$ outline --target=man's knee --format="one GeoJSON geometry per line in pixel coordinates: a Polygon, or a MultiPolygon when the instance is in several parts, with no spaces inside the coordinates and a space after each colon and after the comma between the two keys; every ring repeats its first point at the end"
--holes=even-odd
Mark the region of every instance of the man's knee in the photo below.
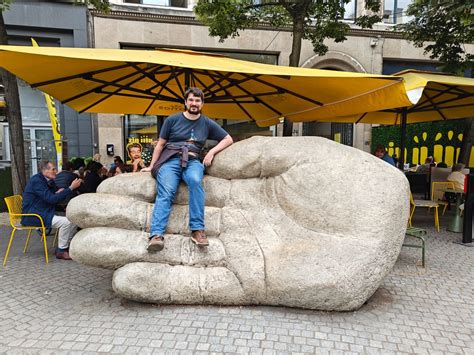
{"type": "Polygon", "coordinates": [[[190,188],[197,187],[201,186],[202,182],[202,175],[200,174],[189,174],[186,179],[186,183],[190,188]]]}

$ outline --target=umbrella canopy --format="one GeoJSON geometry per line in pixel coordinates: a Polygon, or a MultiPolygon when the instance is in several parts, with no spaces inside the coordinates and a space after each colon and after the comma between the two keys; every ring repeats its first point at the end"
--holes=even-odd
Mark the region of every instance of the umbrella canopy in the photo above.
{"type": "Polygon", "coordinates": [[[333,122],[362,123],[381,124],[395,125],[402,123],[402,116],[406,111],[406,123],[413,123],[463,118],[474,116],[474,79],[449,75],[441,73],[426,72],[413,70],[406,70],[393,75],[404,78],[407,94],[413,103],[409,106],[392,109],[385,109],[375,112],[367,109],[365,113],[326,120],[333,122]]]}
{"type": "Polygon", "coordinates": [[[354,73],[270,65],[237,60],[217,55],[175,49],[135,50],[0,46],[0,65],[31,85],[51,95],[79,112],[168,115],[183,110],[183,93],[188,86],[199,86],[205,93],[204,113],[213,118],[253,120],[260,126],[268,126],[278,123],[281,117],[289,116],[292,121],[312,120],[411,105],[400,77],[354,73]]]}
{"type": "Polygon", "coordinates": [[[387,124],[392,125],[401,124],[400,153],[400,168],[404,167],[405,155],[406,124],[422,122],[464,118],[474,116],[474,79],[438,73],[409,70],[405,70],[394,75],[404,79],[407,93],[413,104],[393,109],[385,109],[374,112],[368,109],[363,113],[342,117],[334,117],[330,119],[323,119],[319,121],[354,123],[387,124]]]}

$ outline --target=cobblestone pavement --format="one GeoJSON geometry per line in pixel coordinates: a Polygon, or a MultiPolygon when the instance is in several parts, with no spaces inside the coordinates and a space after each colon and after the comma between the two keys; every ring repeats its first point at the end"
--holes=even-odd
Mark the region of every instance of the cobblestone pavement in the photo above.
{"type": "MultiPolygon", "coordinates": [[[[7,266],[0,269],[0,352],[57,353],[81,352],[144,353],[222,353],[384,353],[457,353],[474,354],[474,249],[452,243],[461,238],[460,234],[445,232],[438,233],[431,228],[432,218],[420,210],[415,217],[415,225],[429,228],[427,243],[427,269],[420,268],[420,250],[403,248],[395,267],[372,298],[359,311],[335,313],[273,307],[161,306],[134,303],[115,296],[111,288],[111,271],[86,267],[73,262],[62,261],[52,258],[49,265],[45,265],[39,238],[31,242],[31,248],[26,255],[21,253],[24,236],[17,239],[7,266]]],[[[9,227],[1,226],[0,231],[0,249],[2,258],[10,231],[9,227]]],[[[447,224],[446,217],[441,220],[442,226],[447,224]]]]}

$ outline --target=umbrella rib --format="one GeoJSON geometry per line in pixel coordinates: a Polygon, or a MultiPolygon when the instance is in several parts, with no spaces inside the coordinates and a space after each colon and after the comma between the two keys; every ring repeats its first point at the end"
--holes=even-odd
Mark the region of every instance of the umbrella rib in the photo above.
{"type": "MultiPolygon", "coordinates": [[[[256,103],[255,96],[263,96],[276,95],[281,93],[280,91],[270,92],[258,94],[251,94],[234,96],[228,95],[227,89],[231,87],[243,83],[252,79],[247,78],[236,80],[229,77],[234,73],[229,73],[226,75],[218,74],[224,77],[220,80],[216,80],[211,73],[206,71],[201,73],[205,74],[215,82],[208,88],[208,92],[209,92],[213,98],[210,102],[215,102],[221,100],[225,100],[230,99],[235,102],[234,99],[237,98],[249,98],[254,100],[252,101],[238,101],[244,103],[249,103],[253,102],[256,103]],[[221,89],[214,91],[209,89],[217,85],[221,89]],[[225,80],[230,81],[226,86],[222,86],[221,83],[225,80]],[[222,91],[228,96],[218,96],[217,93],[222,91]]],[[[253,78],[258,76],[252,76],[253,78]]]]}
{"type": "MultiPolygon", "coordinates": [[[[143,115],[149,114],[148,113],[149,111],[152,106],[156,100],[156,96],[160,97],[162,92],[169,81],[172,80],[173,76],[170,76],[160,83],[153,86],[153,87],[147,90],[151,91],[155,89],[155,88],[160,87],[159,91],[158,91],[150,104],[145,111],[143,115]]],[[[175,71],[175,70],[174,66],[170,72],[171,73],[175,71]]]]}
{"type": "MultiPolygon", "coordinates": [[[[232,101],[246,114],[249,119],[254,121],[255,122],[256,122],[247,110],[243,107],[241,103],[240,103],[236,100],[231,98],[232,101]]],[[[224,90],[225,94],[228,95],[229,95],[229,92],[225,89],[222,89],[222,86],[220,82],[215,81],[219,87],[221,87],[222,90],[224,90]]],[[[213,80],[215,79],[211,76],[211,77],[213,80]]]]}
{"type": "Polygon", "coordinates": [[[235,73],[230,72],[225,75],[220,74],[223,77],[218,80],[217,79],[213,77],[211,73],[207,71],[202,71],[202,74],[205,75],[209,76],[214,82],[208,89],[208,90],[213,96],[217,96],[217,93],[223,89],[225,90],[230,87],[231,87],[232,83],[231,80],[233,79],[228,79],[235,73]],[[223,82],[228,80],[229,84],[225,84],[227,85],[223,87],[219,84],[223,82]],[[221,88],[216,91],[211,90],[216,86],[218,86],[221,88]]]}
{"type": "Polygon", "coordinates": [[[181,84],[179,80],[179,76],[180,74],[183,75],[183,73],[186,77],[186,72],[185,70],[183,71],[180,72],[182,73],[173,75],[173,78],[177,84],[180,92],[181,94],[181,99],[184,98],[184,93],[185,93],[181,84]]]}
{"type": "MultiPolygon", "coordinates": [[[[446,106],[440,108],[442,109],[449,109],[465,107],[474,106],[474,103],[470,103],[466,104],[456,105],[450,106],[446,106]]],[[[428,112],[432,110],[430,108],[426,108],[424,109],[415,111],[418,112],[428,112]]]]}
{"type": "MultiPolygon", "coordinates": [[[[423,104],[424,105],[430,106],[431,102],[430,104],[429,100],[425,100],[420,102],[419,102],[411,108],[411,111],[415,111],[418,108],[423,108],[423,104]]],[[[449,88],[447,89],[439,92],[434,96],[432,98],[433,100],[442,95],[449,92],[450,89],[449,88]]],[[[423,95],[425,91],[426,90],[423,90],[423,95]]]]}
{"type": "MultiPolygon", "coordinates": [[[[272,111],[281,116],[283,116],[283,114],[259,98],[255,98],[255,99],[257,103],[259,102],[265,106],[272,111]]],[[[238,84],[234,85],[236,86],[242,91],[250,95],[252,94],[247,90],[242,87],[238,84]]],[[[217,75],[222,75],[218,72],[216,72],[217,75]]]]}
{"type": "MultiPolygon", "coordinates": [[[[278,86],[278,85],[273,84],[265,81],[256,77],[252,79],[255,80],[265,85],[267,85],[276,89],[281,90],[289,94],[304,100],[323,107],[323,103],[320,102],[306,97],[295,92],[278,86]]],[[[244,73],[243,73],[240,74],[246,76],[248,75],[244,73]]]]}
{"type": "MultiPolygon", "coordinates": [[[[154,96],[150,93],[144,90],[139,89],[127,86],[131,84],[120,84],[106,81],[99,79],[94,78],[89,80],[98,83],[103,84],[101,89],[98,88],[97,87],[95,91],[99,93],[103,92],[102,89],[108,86],[114,87],[120,90],[125,90],[134,92],[142,94],[145,96],[153,97],[154,96]]],[[[143,80],[143,77],[139,78],[143,80]]],[[[135,82],[131,83],[132,84],[135,82]]]]}
{"type": "MultiPolygon", "coordinates": [[[[450,89],[459,91],[462,94],[472,95],[472,93],[470,93],[467,91],[460,88],[459,86],[455,85],[451,85],[443,83],[438,82],[436,83],[447,88],[451,88],[450,89]]],[[[439,89],[431,88],[426,88],[429,90],[435,91],[439,91],[439,89]]]]}
{"type": "Polygon", "coordinates": [[[431,97],[425,92],[422,93],[427,97],[428,101],[430,101],[433,106],[434,110],[444,119],[442,120],[447,120],[447,118],[442,112],[439,108],[433,101],[431,97]]]}
{"type": "MultiPolygon", "coordinates": [[[[196,76],[193,76],[193,80],[198,82],[203,88],[204,93],[205,92],[209,92],[210,91],[208,86],[206,86],[206,84],[200,79],[196,76]]],[[[209,102],[209,101],[209,100],[205,98],[205,101],[208,102],[209,102]]],[[[214,102],[212,101],[210,101],[210,102],[214,102]]],[[[212,92],[211,93],[212,95],[212,92]]]]}
{"type": "MultiPolygon", "coordinates": [[[[461,95],[463,96],[458,96],[454,98],[447,99],[437,102],[438,107],[439,105],[455,101],[462,100],[467,99],[465,98],[473,97],[473,95],[461,95]]],[[[427,101],[423,101],[421,105],[417,105],[412,108],[413,113],[414,112],[425,111],[426,109],[431,107],[430,103],[428,103],[428,99],[427,101]]],[[[435,97],[430,98],[434,100],[435,97]]],[[[440,95],[436,95],[437,98],[440,95]]]]}
{"type": "MultiPolygon", "coordinates": [[[[106,83],[108,84],[101,85],[95,88],[91,89],[79,94],[61,101],[63,104],[67,104],[68,102],[73,101],[84,96],[102,89],[108,86],[110,86],[110,83],[106,83]]],[[[134,72],[126,75],[115,80],[121,81],[127,79],[128,79],[138,74],[134,72]]],[[[137,80],[133,81],[127,85],[132,84],[139,80],[143,78],[144,77],[138,77],[137,80]]]]}
{"type": "MultiPolygon", "coordinates": [[[[117,90],[111,93],[109,93],[104,97],[98,100],[80,111],[78,112],[81,113],[82,113],[86,111],[100,103],[104,101],[110,97],[114,95],[118,95],[119,91],[123,90],[120,88],[119,88],[117,90]]],[[[140,80],[144,77],[145,77],[144,73],[141,73],[142,75],[127,85],[130,85],[140,80]]],[[[156,68],[151,68],[154,69],[156,68]]]]}
{"type": "MultiPolygon", "coordinates": [[[[151,74],[144,71],[144,70],[137,65],[133,63],[131,63],[131,66],[136,70],[143,73],[151,80],[157,84],[160,84],[160,82],[156,79],[154,75],[149,75],[151,74]]],[[[166,87],[164,87],[170,94],[174,96],[181,101],[182,97],[180,97],[174,92],[166,87]]],[[[173,68],[171,72],[174,73],[175,71],[174,72],[173,68]]],[[[158,74],[160,74],[159,72],[158,74]]]]}
{"type": "Polygon", "coordinates": [[[127,64],[123,64],[118,66],[99,70],[82,73],[55,79],[36,83],[29,85],[34,88],[35,88],[56,83],[75,79],[79,78],[83,78],[92,75],[104,73],[110,71],[121,69],[129,67],[129,65],[127,64]]]}
{"type": "Polygon", "coordinates": [[[355,123],[357,124],[369,113],[367,112],[365,113],[361,116],[360,117],[355,123]]]}
{"type": "MultiPolygon", "coordinates": [[[[154,97],[141,95],[136,94],[132,94],[122,93],[115,91],[114,92],[108,91],[101,91],[101,94],[105,94],[118,96],[129,97],[145,99],[151,99],[154,97]]],[[[167,98],[169,99],[165,101],[176,102],[178,102],[178,100],[173,98],[167,98]]]]}
{"type": "MultiPolygon", "coordinates": [[[[465,91],[455,87],[446,85],[441,85],[447,88],[445,90],[441,90],[432,88],[427,88],[422,92],[427,91],[434,91],[438,93],[436,95],[432,97],[433,100],[444,94],[458,95],[457,96],[456,98],[449,99],[452,100],[463,99],[467,97],[474,95],[465,91]],[[463,92],[463,94],[450,92],[450,91],[454,89],[457,89],[463,92]]],[[[428,107],[429,105],[426,100],[421,102],[420,102],[412,108],[412,110],[416,110],[420,108],[425,108],[422,106],[426,103],[428,107]]]]}
{"type": "MultiPolygon", "coordinates": [[[[210,102],[219,102],[224,100],[235,99],[245,99],[251,97],[248,95],[236,95],[234,96],[218,96],[214,98],[215,99],[210,102]]],[[[251,98],[252,97],[254,97],[269,96],[279,94],[278,90],[275,92],[262,93],[256,94],[252,94],[251,98]]],[[[240,101],[238,102],[245,103],[255,103],[255,101],[240,101]]]]}
{"type": "MultiPolygon", "coordinates": [[[[245,78],[237,80],[235,79],[230,78],[234,73],[229,73],[228,75],[224,75],[216,71],[213,72],[221,76],[221,80],[216,80],[213,76],[212,72],[210,71],[197,71],[204,75],[206,75],[212,78],[212,79],[215,83],[210,88],[217,85],[221,88],[215,91],[209,90],[210,94],[217,97],[219,92],[225,92],[227,89],[250,80],[254,77],[256,78],[259,75],[255,75],[250,78],[245,78]],[[220,84],[224,81],[228,81],[229,83],[222,87],[220,84]]],[[[253,97],[251,94],[248,96],[253,97]]]]}

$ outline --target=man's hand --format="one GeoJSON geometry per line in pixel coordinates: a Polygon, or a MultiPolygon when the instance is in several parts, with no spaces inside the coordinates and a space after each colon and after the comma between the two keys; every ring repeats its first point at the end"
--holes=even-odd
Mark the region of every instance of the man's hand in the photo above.
{"type": "Polygon", "coordinates": [[[211,165],[214,157],[215,155],[229,146],[233,144],[233,140],[231,136],[227,134],[227,136],[223,138],[220,142],[207,153],[203,161],[203,164],[207,167],[211,165]]]}
{"type": "Polygon", "coordinates": [[[82,181],[81,179],[77,178],[76,179],[72,181],[71,185],[69,187],[71,190],[75,190],[76,189],[81,185],[82,181]]]}
{"type": "Polygon", "coordinates": [[[142,169],[141,168],[141,172],[151,172],[152,169],[151,166],[150,167],[146,167],[142,169]]]}
{"type": "Polygon", "coordinates": [[[203,163],[206,167],[211,165],[214,157],[214,154],[210,152],[208,152],[204,158],[203,161],[203,163]]]}
{"type": "Polygon", "coordinates": [[[139,169],[140,168],[144,168],[145,166],[145,165],[142,159],[140,157],[139,159],[135,159],[132,164],[133,166],[133,172],[137,172],[139,169]]]}

